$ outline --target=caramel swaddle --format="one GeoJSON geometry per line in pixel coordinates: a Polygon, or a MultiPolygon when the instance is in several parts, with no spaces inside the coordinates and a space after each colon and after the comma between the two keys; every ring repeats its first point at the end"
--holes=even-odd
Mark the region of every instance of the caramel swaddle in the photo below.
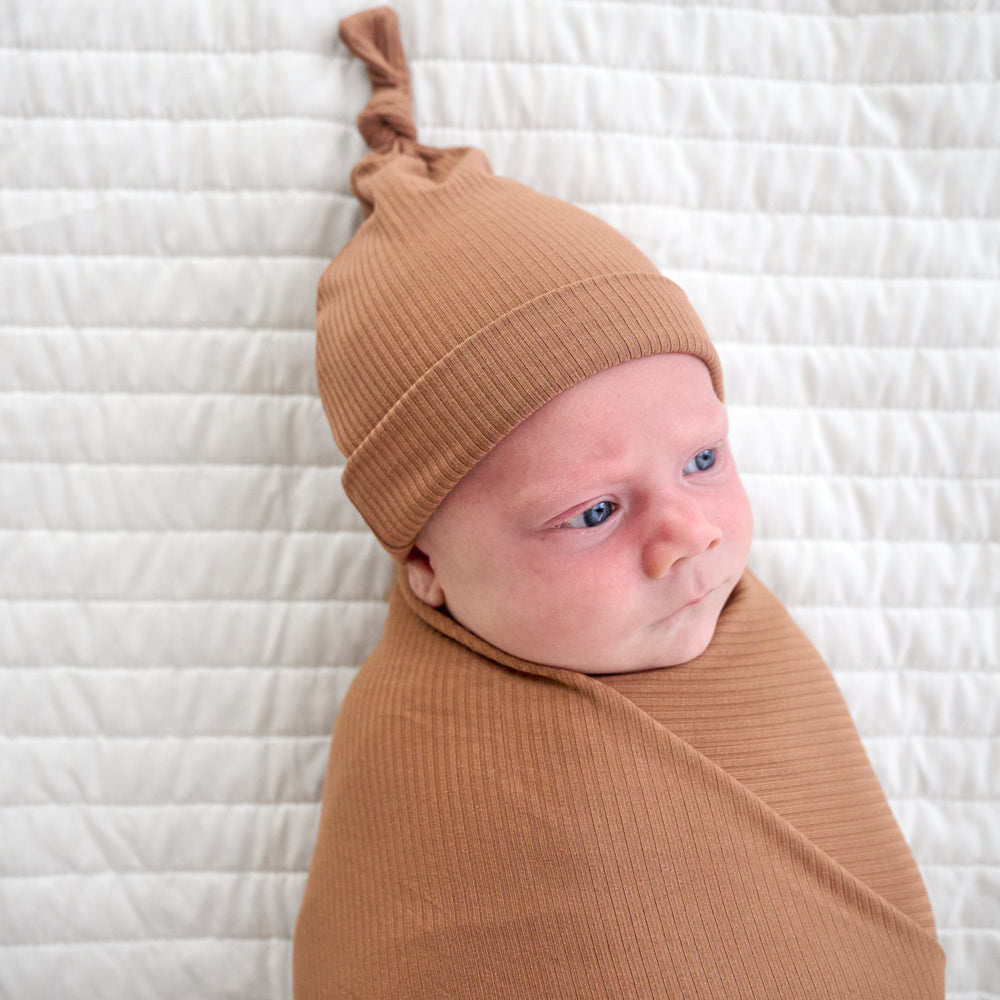
{"type": "Polygon", "coordinates": [[[941,1000],[945,965],[920,875],[893,818],[829,670],[774,596],[747,571],[723,612],[715,636],[703,656],[679,667],[599,678],[522,661],[495,649],[413,596],[400,573],[382,641],[353,683],[335,722],[319,835],[295,938],[295,996],[299,998],[605,998],[860,1000],[941,1000]]]}

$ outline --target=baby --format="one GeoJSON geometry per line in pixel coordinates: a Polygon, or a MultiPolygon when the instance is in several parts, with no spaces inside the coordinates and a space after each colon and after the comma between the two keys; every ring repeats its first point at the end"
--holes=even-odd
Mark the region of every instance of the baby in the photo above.
{"type": "Polygon", "coordinates": [[[594,216],[493,174],[480,150],[420,146],[410,114],[409,82],[394,15],[383,7],[341,21],[341,39],[365,61],[375,92],[358,124],[372,150],[351,173],[366,220],[319,280],[316,372],[326,413],[345,459],[344,488],[399,567],[382,639],[355,679],[336,718],[316,848],[296,929],[294,967],[297,1000],[320,998],[867,998],[942,998],[944,962],[922,882],[828,669],[778,601],[746,568],[753,518],[729,448],[719,358],[686,296],[628,241],[594,216]]]}

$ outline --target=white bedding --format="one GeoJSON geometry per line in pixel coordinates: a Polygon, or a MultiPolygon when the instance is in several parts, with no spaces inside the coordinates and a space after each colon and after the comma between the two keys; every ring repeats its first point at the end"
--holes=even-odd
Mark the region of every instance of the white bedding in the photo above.
{"type": "MultiPolygon", "coordinates": [[[[319,273],[360,221],[347,174],[366,149],[353,123],[370,92],[363,68],[336,39],[337,20],[365,5],[334,0],[179,0],[169,3],[0,0],[0,997],[20,1000],[289,999],[292,932],[315,834],[330,729],[342,694],[379,632],[391,565],[339,491],[339,461],[317,397],[313,368],[315,287],[319,273]]],[[[751,566],[786,602],[832,666],[927,882],[948,961],[948,1000],[1000,999],[1000,151],[1000,6],[969,0],[799,0],[676,2],[400,0],[396,5],[413,78],[416,122],[424,143],[483,147],[497,172],[581,205],[622,229],[687,290],[723,354],[735,446],[758,518],[751,566]]]]}

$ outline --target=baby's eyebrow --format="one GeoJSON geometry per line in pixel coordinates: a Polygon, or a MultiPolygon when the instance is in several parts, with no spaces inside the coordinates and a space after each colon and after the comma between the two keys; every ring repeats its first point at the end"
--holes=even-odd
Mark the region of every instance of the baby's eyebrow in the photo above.
{"type": "Polygon", "coordinates": [[[728,427],[729,422],[728,415],[728,408],[717,400],[713,405],[711,414],[705,414],[704,424],[709,430],[722,431],[724,437],[728,427]]]}
{"type": "Polygon", "coordinates": [[[719,417],[706,421],[700,428],[692,432],[692,440],[696,437],[701,440],[694,444],[696,448],[701,441],[724,441],[728,436],[729,427],[728,414],[724,409],[719,417]]]}
{"type": "Polygon", "coordinates": [[[558,506],[564,504],[568,507],[585,499],[588,491],[594,488],[586,483],[568,483],[557,481],[539,483],[535,481],[513,495],[512,505],[524,509],[543,505],[550,506],[558,506]]]}

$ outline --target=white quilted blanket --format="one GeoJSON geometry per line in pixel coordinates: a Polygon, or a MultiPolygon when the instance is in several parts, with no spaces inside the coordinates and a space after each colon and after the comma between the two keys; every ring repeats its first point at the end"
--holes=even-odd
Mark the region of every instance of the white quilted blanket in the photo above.
{"type": "MultiPolygon", "coordinates": [[[[315,281],[360,221],[347,173],[366,150],[353,122],[370,93],[363,68],[336,39],[337,20],[367,4],[342,0],[0,1],[0,998],[77,1000],[289,999],[290,940],[314,840],[330,729],[342,694],[379,632],[391,566],[341,494],[337,454],[316,393],[313,366],[315,281]]],[[[723,354],[735,442],[759,525],[751,566],[785,601],[832,665],[929,888],[948,962],[949,1000],[1000,999],[1000,151],[1000,6],[969,0],[714,0],[687,2],[397,0],[422,141],[483,147],[497,172],[584,206],[624,231],[689,292],[723,354]]]]}

